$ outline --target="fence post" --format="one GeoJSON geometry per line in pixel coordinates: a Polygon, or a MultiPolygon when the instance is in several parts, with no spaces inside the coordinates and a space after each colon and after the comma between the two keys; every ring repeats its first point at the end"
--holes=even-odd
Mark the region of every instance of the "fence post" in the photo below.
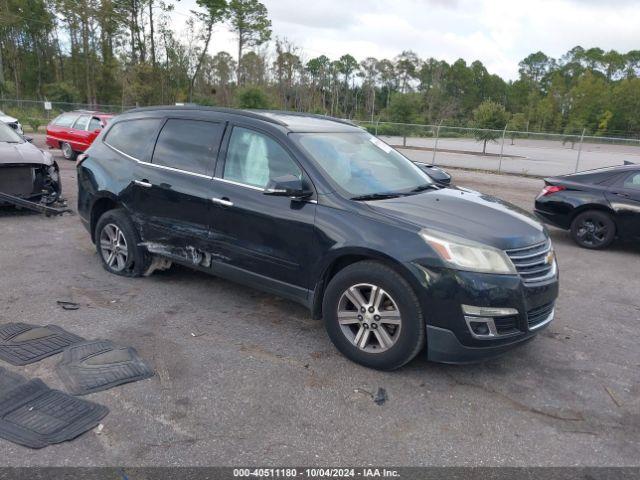
{"type": "Polygon", "coordinates": [[[377,138],[378,134],[378,128],[380,121],[379,119],[378,119],[375,124],[375,135],[377,138]]]}
{"type": "Polygon", "coordinates": [[[440,121],[436,130],[436,137],[433,152],[432,161],[432,165],[435,165],[435,161],[437,148],[438,144],[440,127],[441,127],[443,120],[440,120],[440,121]]]}
{"type": "Polygon", "coordinates": [[[499,163],[498,173],[501,173],[501,169],[503,156],[504,145],[507,128],[508,125],[505,125],[502,136],[501,148],[500,152],[499,163]]]}
{"type": "Polygon", "coordinates": [[[584,137],[586,132],[586,128],[583,128],[583,130],[580,139],[579,147],[577,155],[576,165],[575,168],[575,172],[578,172],[579,166],[584,137]]]}

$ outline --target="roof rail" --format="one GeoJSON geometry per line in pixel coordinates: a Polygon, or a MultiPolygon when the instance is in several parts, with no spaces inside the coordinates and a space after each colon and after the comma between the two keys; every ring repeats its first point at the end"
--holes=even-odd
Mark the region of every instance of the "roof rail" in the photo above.
{"type": "Polygon", "coordinates": [[[347,125],[352,126],[358,127],[358,125],[350,121],[345,119],[341,119],[334,117],[326,115],[318,114],[303,112],[280,110],[263,110],[264,113],[268,113],[286,115],[301,117],[315,118],[322,120],[331,121],[347,125]]]}
{"type": "Polygon", "coordinates": [[[287,124],[277,119],[265,115],[261,115],[257,112],[246,110],[217,107],[212,107],[196,105],[182,105],[180,106],[170,105],[162,106],[140,107],[126,111],[125,113],[129,113],[149,111],[168,110],[190,110],[207,111],[231,114],[243,116],[258,119],[282,126],[287,126],[287,124]]]}

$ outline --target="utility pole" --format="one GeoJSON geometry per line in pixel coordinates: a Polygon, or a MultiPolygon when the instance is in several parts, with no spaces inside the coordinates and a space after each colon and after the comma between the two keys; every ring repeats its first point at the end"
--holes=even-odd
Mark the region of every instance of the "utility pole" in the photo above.
{"type": "Polygon", "coordinates": [[[575,172],[578,172],[580,159],[581,158],[581,154],[583,143],[584,137],[586,132],[586,128],[583,128],[583,130],[580,139],[579,147],[577,155],[576,165],[575,168],[575,172]]]}
{"type": "Polygon", "coordinates": [[[441,126],[443,122],[442,118],[437,126],[436,133],[436,137],[433,152],[432,161],[432,165],[435,165],[436,154],[439,138],[439,134],[441,126]]]}
{"type": "Polygon", "coordinates": [[[502,163],[504,146],[506,133],[508,125],[505,125],[502,136],[501,148],[500,153],[499,164],[498,173],[501,173],[501,167],[502,163]]]}

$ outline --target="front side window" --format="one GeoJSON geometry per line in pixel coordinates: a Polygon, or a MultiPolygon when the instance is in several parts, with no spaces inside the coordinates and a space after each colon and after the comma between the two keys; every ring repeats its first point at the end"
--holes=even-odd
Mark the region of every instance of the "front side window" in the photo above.
{"type": "Polygon", "coordinates": [[[633,189],[640,190],[640,172],[637,172],[627,177],[624,182],[624,187],[627,188],[633,189]]]}
{"type": "Polygon", "coordinates": [[[155,164],[170,167],[189,172],[201,174],[211,174],[218,151],[223,129],[222,124],[196,120],[169,119],[162,128],[155,147],[152,162],[155,164]]]}
{"type": "Polygon", "coordinates": [[[81,115],[75,122],[73,126],[74,129],[81,130],[86,130],[87,125],[88,125],[90,119],[90,115],[81,115]]]}
{"type": "Polygon", "coordinates": [[[289,175],[302,178],[302,172],[290,155],[274,139],[255,131],[235,126],[231,135],[224,167],[223,178],[229,180],[256,187],[265,188],[271,179],[289,175]]]}
{"type": "Polygon", "coordinates": [[[125,154],[130,156],[138,160],[148,162],[151,157],[151,153],[156,137],[156,133],[160,123],[160,119],[139,119],[117,122],[107,133],[105,143],[125,154]]]}
{"type": "Polygon", "coordinates": [[[291,135],[342,192],[347,196],[353,198],[380,195],[402,195],[417,192],[433,184],[431,178],[408,159],[380,140],[365,132],[343,132],[339,133],[299,133],[291,135]]]}
{"type": "Polygon", "coordinates": [[[91,132],[102,128],[101,122],[99,118],[95,117],[92,117],[89,123],[87,130],[91,132]]]}
{"type": "Polygon", "coordinates": [[[67,113],[61,115],[54,120],[54,124],[57,126],[63,127],[67,128],[68,126],[70,128],[73,124],[77,118],[78,116],[77,114],[67,113]]]}

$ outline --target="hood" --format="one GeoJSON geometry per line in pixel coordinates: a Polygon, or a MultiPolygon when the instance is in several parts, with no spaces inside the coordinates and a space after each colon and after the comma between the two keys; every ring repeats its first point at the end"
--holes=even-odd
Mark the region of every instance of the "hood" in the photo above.
{"type": "Polygon", "coordinates": [[[0,121],[4,122],[5,123],[13,123],[19,121],[15,118],[7,115],[0,115],[0,121]]]}
{"type": "Polygon", "coordinates": [[[18,144],[4,142],[0,142],[0,165],[21,163],[50,165],[53,163],[50,155],[42,151],[30,143],[29,142],[25,142],[18,144]]]}
{"type": "Polygon", "coordinates": [[[548,236],[544,227],[535,217],[518,207],[494,197],[469,190],[458,188],[445,188],[408,196],[367,202],[368,206],[379,214],[409,222],[418,227],[456,235],[504,250],[523,247],[544,241],[548,236]]]}

